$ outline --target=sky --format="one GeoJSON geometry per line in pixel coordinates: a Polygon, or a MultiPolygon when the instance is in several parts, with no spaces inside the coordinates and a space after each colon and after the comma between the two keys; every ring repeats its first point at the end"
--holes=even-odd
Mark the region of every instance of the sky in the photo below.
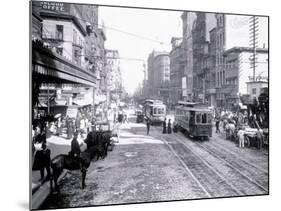
{"type": "Polygon", "coordinates": [[[120,59],[121,57],[120,63],[125,90],[131,95],[142,81],[144,77],[143,69],[143,63],[147,61],[148,56],[153,50],[165,50],[170,51],[171,47],[170,42],[172,37],[182,37],[182,22],[180,17],[183,12],[158,10],[139,9],[112,7],[99,7],[99,19],[100,23],[103,22],[106,28],[106,35],[107,39],[105,43],[105,49],[115,49],[119,51],[120,59]],[[149,40],[134,36],[128,35],[132,34],[147,38],[149,40]],[[116,29],[124,32],[128,32],[130,34],[123,33],[112,29],[116,29]],[[126,58],[134,58],[139,60],[130,60],[126,58]],[[163,41],[163,45],[159,43],[163,41]]]}
{"type": "MultiPolygon", "coordinates": [[[[153,50],[165,50],[169,52],[171,50],[171,46],[170,42],[172,37],[182,37],[182,22],[181,18],[182,12],[180,11],[157,10],[145,9],[139,9],[116,7],[107,7],[99,6],[99,24],[104,23],[106,30],[106,35],[107,39],[105,43],[105,49],[111,49],[118,50],[121,59],[120,64],[124,86],[126,90],[129,94],[133,94],[135,90],[142,82],[144,78],[143,67],[143,63],[146,63],[149,55],[153,50]],[[129,60],[125,58],[132,58],[138,60],[129,60]]],[[[227,15],[230,22],[228,25],[228,37],[226,45],[233,46],[249,46],[249,16],[227,15]]],[[[268,46],[267,40],[268,36],[267,30],[268,24],[268,18],[259,18],[259,48],[265,43],[267,48],[268,46]]]]}

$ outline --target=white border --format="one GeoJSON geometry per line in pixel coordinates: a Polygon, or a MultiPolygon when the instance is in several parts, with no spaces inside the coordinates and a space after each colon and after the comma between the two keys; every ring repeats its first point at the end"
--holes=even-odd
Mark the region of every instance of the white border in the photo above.
{"type": "MultiPolygon", "coordinates": [[[[1,142],[2,144],[0,152],[1,170],[0,186],[1,196],[1,210],[28,210],[29,170],[28,162],[29,112],[29,73],[29,55],[28,51],[29,47],[29,1],[15,0],[1,2],[1,51],[1,121],[1,142]]],[[[81,1],[75,0],[69,0],[66,2],[74,2],[128,6],[139,6],[144,7],[194,10],[218,12],[227,12],[270,15],[270,21],[270,109],[271,131],[270,138],[270,196],[234,198],[209,200],[203,200],[146,204],[113,206],[88,208],[68,209],[69,210],[127,210],[206,210],[253,210],[257,211],[262,210],[277,210],[281,203],[277,201],[280,199],[280,152],[281,149],[278,134],[278,109],[280,106],[278,81],[280,74],[280,42],[280,7],[275,0],[257,0],[253,1],[239,0],[232,1],[228,0],[160,0],[85,0],[81,1]]]]}

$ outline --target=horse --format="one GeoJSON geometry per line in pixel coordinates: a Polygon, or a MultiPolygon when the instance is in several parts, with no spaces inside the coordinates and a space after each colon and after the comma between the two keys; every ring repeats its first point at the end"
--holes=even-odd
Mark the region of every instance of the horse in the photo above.
{"type": "Polygon", "coordinates": [[[101,151],[97,152],[103,159],[107,156],[108,147],[111,146],[113,146],[112,139],[112,135],[111,131],[93,131],[89,133],[88,133],[87,137],[84,141],[84,143],[86,143],[88,148],[95,146],[97,146],[95,147],[101,151]]]}
{"type": "Polygon", "coordinates": [[[226,137],[226,139],[233,137],[233,136],[235,133],[235,124],[231,123],[227,123],[225,127],[226,137]]]}
{"type": "Polygon", "coordinates": [[[85,151],[80,153],[80,157],[79,158],[75,158],[75,157],[69,155],[63,154],[58,155],[51,160],[52,175],[51,180],[51,193],[53,190],[52,181],[54,181],[56,192],[60,193],[57,181],[59,177],[63,170],[63,169],[72,170],[81,170],[82,178],[82,189],[86,188],[85,187],[85,182],[87,170],[90,165],[92,159],[96,156],[97,152],[96,148],[94,147],[90,147],[85,150],[85,151]]]}

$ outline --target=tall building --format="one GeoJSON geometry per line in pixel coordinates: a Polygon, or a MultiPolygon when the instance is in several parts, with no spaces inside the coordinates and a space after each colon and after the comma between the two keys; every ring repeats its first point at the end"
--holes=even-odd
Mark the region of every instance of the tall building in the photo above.
{"type": "Polygon", "coordinates": [[[171,39],[172,49],[170,53],[170,74],[169,93],[169,97],[171,105],[176,105],[178,101],[183,99],[183,92],[182,87],[183,89],[182,79],[184,76],[184,67],[185,57],[184,50],[182,47],[182,38],[174,37],[171,39]]]}
{"type": "MultiPolygon", "coordinates": [[[[226,85],[226,66],[225,57],[222,55],[225,53],[223,52],[235,47],[240,47],[251,48],[250,35],[249,31],[251,23],[251,16],[236,15],[232,15],[216,14],[217,25],[216,32],[216,79],[217,97],[216,95],[217,106],[222,107],[226,107],[226,99],[224,86],[226,85]]],[[[258,25],[257,48],[268,48],[268,17],[258,17],[257,25],[258,25]]],[[[252,54],[254,50],[252,47],[252,54]]]]}
{"type": "Polygon", "coordinates": [[[200,101],[205,103],[206,101],[205,97],[206,87],[206,79],[210,72],[209,63],[208,65],[209,55],[210,32],[215,26],[216,28],[216,23],[215,14],[211,13],[207,13],[197,12],[196,15],[197,17],[195,21],[192,29],[193,61],[193,95],[195,101],[200,101]]]}
{"type": "Polygon", "coordinates": [[[238,105],[240,100],[240,96],[249,94],[252,97],[258,97],[262,89],[268,87],[268,48],[257,48],[256,50],[258,61],[259,61],[256,65],[256,80],[253,80],[253,71],[249,59],[252,53],[253,49],[248,47],[234,47],[227,50],[223,54],[225,62],[225,83],[222,88],[223,88],[225,97],[225,107],[231,109],[233,105],[238,105]]]}
{"type": "Polygon", "coordinates": [[[169,96],[169,92],[170,70],[170,62],[169,53],[164,51],[154,51],[149,55],[147,64],[148,64],[147,68],[148,78],[149,89],[149,93],[151,93],[151,97],[163,100],[166,103],[170,103],[168,102],[169,96]]]}
{"type": "Polygon", "coordinates": [[[192,37],[192,29],[194,22],[196,19],[196,13],[194,12],[183,12],[182,16],[181,17],[183,24],[182,23],[183,28],[182,35],[182,47],[184,50],[184,76],[182,80],[187,85],[183,86],[187,88],[183,91],[183,99],[186,100],[191,101],[193,98],[193,47],[192,42],[193,44],[192,37]]]}
{"type": "MultiPolygon", "coordinates": [[[[48,114],[51,110],[49,105],[58,106],[65,106],[65,110],[61,113],[67,112],[67,107],[75,105],[79,106],[90,105],[94,105],[94,92],[97,85],[97,81],[95,65],[96,60],[94,51],[90,49],[87,43],[91,42],[94,27],[97,20],[98,6],[73,4],[57,2],[32,1],[32,13],[35,14],[33,20],[32,36],[35,41],[32,44],[32,76],[34,86],[39,86],[39,98],[46,102],[41,102],[41,106],[48,105],[48,114]],[[41,40],[38,36],[40,29],[41,24],[41,40]]],[[[50,113],[55,114],[55,109],[50,113]]]]}
{"type": "Polygon", "coordinates": [[[217,106],[216,103],[216,27],[209,32],[210,34],[210,41],[208,45],[208,56],[206,60],[205,68],[207,69],[206,73],[205,86],[205,100],[208,105],[216,107],[217,106]]]}
{"type": "Polygon", "coordinates": [[[118,101],[119,97],[121,93],[120,93],[122,86],[122,76],[120,66],[120,58],[118,50],[111,50],[107,49],[105,50],[106,60],[106,68],[105,66],[106,74],[106,87],[111,97],[111,99],[115,98],[114,99],[118,101]],[[112,95],[114,95],[114,97],[112,98],[112,95]]]}

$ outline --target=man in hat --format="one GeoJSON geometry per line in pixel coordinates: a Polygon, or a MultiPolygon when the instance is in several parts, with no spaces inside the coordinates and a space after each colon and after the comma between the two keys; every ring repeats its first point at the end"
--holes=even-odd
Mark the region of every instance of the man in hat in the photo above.
{"type": "Polygon", "coordinates": [[[71,150],[69,154],[74,158],[79,158],[80,156],[81,151],[80,146],[77,139],[78,135],[78,134],[77,130],[74,134],[73,141],[72,139],[71,146],[71,150]]]}

